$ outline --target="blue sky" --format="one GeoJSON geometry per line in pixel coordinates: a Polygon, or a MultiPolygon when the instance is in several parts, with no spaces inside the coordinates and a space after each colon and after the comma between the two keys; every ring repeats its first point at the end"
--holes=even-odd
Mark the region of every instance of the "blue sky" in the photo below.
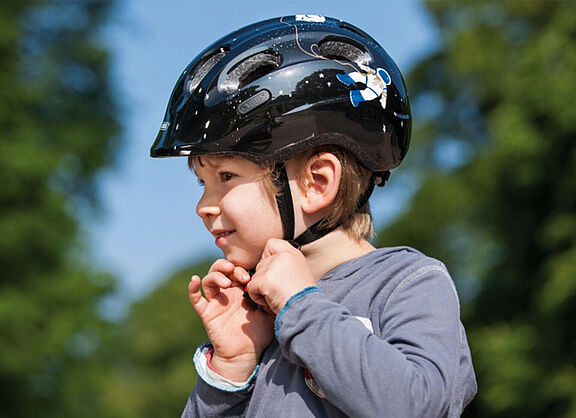
{"type": "MultiPolygon", "coordinates": [[[[185,158],[150,159],[149,149],[161,124],[167,102],[174,84],[183,69],[205,47],[222,36],[244,25],[268,18],[293,14],[317,14],[343,19],[361,28],[373,36],[395,60],[403,72],[409,70],[420,57],[435,46],[437,38],[420,0],[390,0],[351,2],[334,0],[330,1],[256,1],[129,0],[119,3],[118,14],[107,32],[107,39],[113,50],[113,68],[118,97],[122,107],[121,118],[124,128],[124,147],[120,149],[117,167],[100,175],[99,183],[104,214],[89,225],[88,244],[99,266],[119,277],[123,297],[133,298],[143,295],[162,279],[183,266],[205,256],[217,257],[219,253],[211,237],[195,214],[195,205],[201,192],[195,177],[187,170],[185,158]]],[[[371,199],[377,225],[389,219],[398,209],[387,204],[386,187],[371,199]]]]}

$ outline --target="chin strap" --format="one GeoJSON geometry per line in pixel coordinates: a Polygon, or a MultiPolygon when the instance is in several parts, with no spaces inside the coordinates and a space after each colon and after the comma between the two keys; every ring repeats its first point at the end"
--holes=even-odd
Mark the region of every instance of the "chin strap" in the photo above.
{"type": "Polygon", "coordinates": [[[321,228],[320,225],[322,221],[321,220],[311,226],[294,239],[289,241],[295,248],[300,249],[304,245],[314,241],[326,235],[339,227],[342,223],[338,223],[330,228],[321,228]]]}
{"type": "Polygon", "coordinates": [[[274,183],[279,190],[279,192],[276,196],[276,200],[283,226],[284,240],[292,241],[294,237],[294,225],[295,227],[293,202],[288,177],[284,163],[279,163],[274,166],[275,179],[274,183]]]}
{"type": "MultiPolygon", "coordinates": [[[[276,175],[275,185],[279,188],[279,193],[276,197],[276,201],[278,206],[284,233],[284,240],[288,241],[296,248],[300,249],[301,246],[313,242],[338,228],[342,223],[340,222],[333,226],[328,228],[320,228],[321,220],[311,226],[294,239],[294,227],[295,227],[293,202],[287,174],[284,163],[279,163],[273,168],[276,175]]],[[[383,187],[390,176],[390,171],[376,172],[372,174],[369,186],[363,193],[358,200],[356,207],[357,212],[366,204],[376,185],[383,187]]]]}

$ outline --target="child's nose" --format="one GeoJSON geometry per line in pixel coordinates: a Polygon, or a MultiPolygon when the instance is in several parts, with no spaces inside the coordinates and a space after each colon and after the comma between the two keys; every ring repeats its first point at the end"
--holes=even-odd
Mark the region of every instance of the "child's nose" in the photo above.
{"type": "Polygon", "coordinates": [[[209,200],[204,194],[197,204],[196,211],[199,217],[204,218],[211,216],[218,216],[220,213],[220,208],[216,201],[211,199],[209,200]]]}

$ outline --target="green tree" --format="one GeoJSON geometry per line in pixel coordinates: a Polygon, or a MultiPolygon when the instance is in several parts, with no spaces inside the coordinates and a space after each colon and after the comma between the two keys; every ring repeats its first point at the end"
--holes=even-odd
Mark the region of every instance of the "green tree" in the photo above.
{"type": "Polygon", "coordinates": [[[50,1],[37,2],[3,1],[0,5],[0,188],[0,416],[31,417],[100,416],[95,391],[103,370],[94,360],[94,354],[109,325],[98,314],[99,301],[114,288],[114,280],[90,267],[81,240],[80,217],[96,207],[95,174],[112,162],[112,147],[118,147],[119,125],[109,77],[109,57],[99,37],[111,9],[109,2],[72,2],[50,1]]]}
{"type": "Polygon", "coordinates": [[[576,1],[430,1],[425,2],[437,27],[441,41],[439,49],[417,65],[409,79],[417,127],[409,160],[409,173],[421,184],[406,212],[380,234],[381,245],[402,243],[414,246],[445,261],[452,272],[463,297],[463,310],[479,384],[479,395],[466,412],[467,416],[513,417],[576,416],[576,215],[576,108],[573,104],[576,93],[576,1]]]}
{"type": "Polygon", "coordinates": [[[120,325],[116,338],[108,348],[115,351],[105,357],[113,359],[114,373],[106,383],[103,395],[110,410],[117,411],[124,418],[142,418],[173,417],[180,416],[185,405],[189,394],[196,382],[196,374],[192,359],[197,345],[208,340],[200,318],[195,313],[187,298],[187,286],[192,273],[204,276],[213,262],[207,261],[183,269],[173,274],[151,293],[132,305],[129,315],[120,325]]]}

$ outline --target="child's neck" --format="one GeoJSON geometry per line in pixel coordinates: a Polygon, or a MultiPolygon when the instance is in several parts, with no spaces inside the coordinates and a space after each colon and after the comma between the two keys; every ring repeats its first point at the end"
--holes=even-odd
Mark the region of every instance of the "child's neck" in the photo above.
{"type": "Polygon", "coordinates": [[[323,237],[313,242],[302,247],[302,252],[305,256],[309,264],[312,273],[316,281],[334,268],[346,262],[368,253],[376,248],[366,240],[356,241],[339,228],[323,237]]]}

